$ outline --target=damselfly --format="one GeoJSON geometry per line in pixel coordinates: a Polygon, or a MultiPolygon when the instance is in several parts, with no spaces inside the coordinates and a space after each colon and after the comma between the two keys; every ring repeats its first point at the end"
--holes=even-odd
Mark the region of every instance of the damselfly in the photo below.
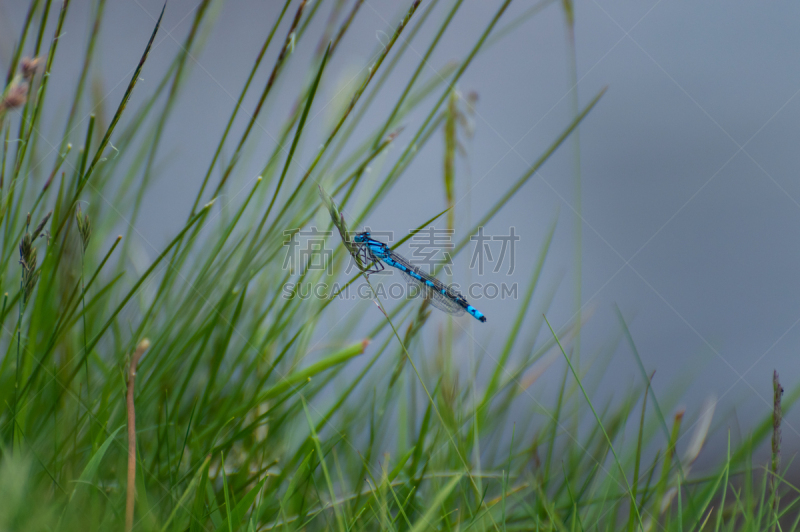
{"type": "Polygon", "coordinates": [[[466,298],[456,290],[444,284],[439,280],[423,271],[389,248],[387,244],[371,238],[369,231],[355,234],[354,240],[365,263],[371,263],[370,268],[364,273],[375,273],[385,270],[384,263],[397,269],[405,275],[409,282],[419,287],[422,295],[436,308],[453,315],[461,315],[466,311],[482,322],[486,322],[486,317],[478,310],[467,302],[466,298]]]}

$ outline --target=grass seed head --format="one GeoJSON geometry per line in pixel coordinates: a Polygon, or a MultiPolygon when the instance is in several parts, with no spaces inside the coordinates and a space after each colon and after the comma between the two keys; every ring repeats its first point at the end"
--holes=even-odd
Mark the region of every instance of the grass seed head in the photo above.
{"type": "Polygon", "coordinates": [[[344,217],[333,200],[327,192],[319,185],[319,194],[330,214],[332,222],[337,229],[344,244],[349,253],[354,257],[362,270],[360,261],[358,257],[358,247],[351,241],[349,231],[344,217]]]}
{"type": "Polygon", "coordinates": [[[32,293],[39,278],[39,274],[36,270],[37,260],[36,248],[32,246],[33,241],[29,232],[23,236],[20,246],[20,263],[22,267],[22,282],[23,304],[29,300],[32,293]]]}
{"type": "Polygon", "coordinates": [[[43,57],[35,57],[33,58],[23,58],[21,62],[20,69],[22,75],[25,79],[29,80],[33,78],[40,68],[40,67],[43,62],[43,57]]]}
{"type": "Polygon", "coordinates": [[[21,107],[27,101],[28,85],[25,81],[21,81],[18,77],[13,80],[0,101],[0,113],[10,109],[21,107]]]}
{"type": "MultiPolygon", "coordinates": [[[[26,232],[23,236],[19,247],[20,257],[19,261],[22,267],[22,299],[23,305],[29,300],[39,278],[39,273],[37,270],[37,251],[33,244],[36,239],[41,236],[45,226],[53,211],[47,213],[36,227],[33,232],[26,232]]],[[[30,212],[27,217],[27,227],[30,227],[31,215],[30,212]]]]}
{"type": "Polygon", "coordinates": [[[83,214],[79,205],[76,212],[76,219],[79,233],[83,250],[85,253],[91,234],[91,226],[88,214],[83,214]]]}

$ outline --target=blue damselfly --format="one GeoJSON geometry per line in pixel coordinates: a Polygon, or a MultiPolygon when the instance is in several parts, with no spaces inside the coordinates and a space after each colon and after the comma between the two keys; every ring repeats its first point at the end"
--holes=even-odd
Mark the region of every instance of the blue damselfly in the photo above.
{"type": "Polygon", "coordinates": [[[436,308],[453,315],[461,315],[466,311],[481,322],[486,322],[486,317],[478,310],[467,302],[466,298],[456,290],[446,285],[439,280],[423,271],[389,248],[387,244],[371,238],[369,231],[356,234],[353,241],[359,248],[360,258],[371,267],[364,273],[375,273],[385,270],[384,263],[395,268],[405,275],[409,282],[419,287],[421,294],[436,308]]]}

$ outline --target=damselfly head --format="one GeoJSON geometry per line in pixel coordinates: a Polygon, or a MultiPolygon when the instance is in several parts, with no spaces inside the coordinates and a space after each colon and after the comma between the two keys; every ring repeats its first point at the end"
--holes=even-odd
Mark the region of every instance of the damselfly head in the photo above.
{"type": "Polygon", "coordinates": [[[361,244],[365,243],[370,240],[370,232],[368,231],[364,231],[366,232],[362,232],[355,235],[354,240],[355,243],[361,244]]]}

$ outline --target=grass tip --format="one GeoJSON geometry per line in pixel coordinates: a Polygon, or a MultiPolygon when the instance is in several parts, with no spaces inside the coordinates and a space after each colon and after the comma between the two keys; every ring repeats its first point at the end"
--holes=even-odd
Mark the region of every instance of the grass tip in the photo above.
{"type": "Polygon", "coordinates": [[[363,353],[368,345],[371,343],[371,339],[367,338],[361,341],[361,353],[363,353]]]}
{"type": "Polygon", "coordinates": [[[399,128],[389,134],[386,139],[388,142],[392,142],[405,128],[405,126],[400,126],[399,128]]]}
{"type": "Polygon", "coordinates": [[[206,209],[212,207],[215,202],[217,198],[213,198],[213,199],[206,204],[205,204],[203,208],[206,209]]]}

